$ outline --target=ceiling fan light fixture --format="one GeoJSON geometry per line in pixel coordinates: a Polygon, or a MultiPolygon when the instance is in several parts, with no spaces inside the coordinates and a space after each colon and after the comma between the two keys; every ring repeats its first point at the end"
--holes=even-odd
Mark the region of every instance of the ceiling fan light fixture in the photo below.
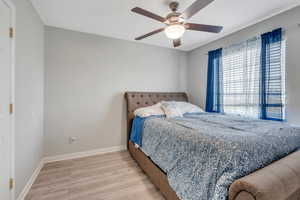
{"type": "Polygon", "coordinates": [[[164,31],[167,37],[174,40],[174,39],[178,39],[182,37],[185,32],[185,30],[186,30],[184,26],[180,24],[172,24],[174,25],[170,25],[165,28],[165,31],[164,31]]]}

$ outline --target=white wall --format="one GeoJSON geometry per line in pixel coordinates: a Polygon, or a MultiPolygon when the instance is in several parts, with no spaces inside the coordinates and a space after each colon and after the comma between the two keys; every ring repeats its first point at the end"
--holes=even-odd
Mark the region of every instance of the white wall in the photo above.
{"type": "Polygon", "coordinates": [[[44,26],[31,4],[28,0],[13,0],[16,8],[16,67],[15,71],[16,81],[16,98],[15,113],[16,117],[15,126],[15,165],[16,187],[16,196],[18,196],[40,161],[43,155],[43,108],[44,68],[44,26]]]}
{"type": "Polygon", "coordinates": [[[123,145],[126,145],[126,117],[124,91],[185,91],[185,83],[186,53],[174,50],[146,45],[132,42],[60,29],[51,27],[46,27],[46,71],[45,94],[45,155],[49,156],[123,145]],[[77,137],[78,141],[73,144],[68,144],[68,138],[72,136],[77,137]]]}
{"type": "Polygon", "coordinates": [[[300,124],[300,76],[299,78],[300,70],[300,27],[297,25],[300,24],[300,6],[257,24],[214,42],[199,48],[188,53],[187,85],[187,89],[193,102],[205,108],[207,72],[208,59],[207,55],[208,51],[227,46],[244,41],[256,35],[259,35],[265,32],[271,31],[276,28],[282,27],[286,30],[287,46],[286,53],[287,83],[286,81],[287,93],[287,117],[289,122],[293,124],[300,124]]]}

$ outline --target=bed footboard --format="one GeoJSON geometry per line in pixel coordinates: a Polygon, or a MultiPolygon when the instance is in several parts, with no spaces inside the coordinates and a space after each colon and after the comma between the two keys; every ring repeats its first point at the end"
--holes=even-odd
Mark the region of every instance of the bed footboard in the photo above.
{"type": "Polygon", "coordinates": [[[236,181],[230,186],[229,193],[229,200],[300,200],[300,151],[297,151],[275,162],[268,166],[240,179],[236,181]]]}

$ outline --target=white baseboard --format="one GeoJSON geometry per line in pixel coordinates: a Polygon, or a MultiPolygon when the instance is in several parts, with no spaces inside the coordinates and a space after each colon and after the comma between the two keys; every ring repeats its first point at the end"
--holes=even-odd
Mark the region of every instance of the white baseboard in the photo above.
{"type": "Polygon", "coordinates": [[[55,156],[44,157],[40,162],[35,170],[27,183],[18,197],[17,200],[24,200],[24,199],[28,193],[37,177],[45,163],[49,163],[59,161],[72,159],[86,157],[91,156],[108,153],[122,151],[127,149],[127,147],[123,145],[124,146],[118,146],[106,148],[97,149],[83,152],[81,152],[66,154],[55,156]]]}
{"type": "Polygon", "coordinates": [[[17,199],[18,200],[24,200],[24,199],[28,193],[37,177],[39,174],[41,170],[44,165],[44,163],[43,159],[42,159],[35,170],[34,171],[32,175],[27,183],[19,195],[17,199]]]}
{"type": "Polygon", "coordinates": [[[60,155],[56,156],[49,156],[44,158],[44,163],[56,162],[57,161],[68,160],[72,159],[85,157],[102,154],[113,152],[116,152],[126,150],[127,147],[123,145],[122,146],[118,146],[106,148],[97,149],[88,151],[80,152],[73,153],[60,155]]]}

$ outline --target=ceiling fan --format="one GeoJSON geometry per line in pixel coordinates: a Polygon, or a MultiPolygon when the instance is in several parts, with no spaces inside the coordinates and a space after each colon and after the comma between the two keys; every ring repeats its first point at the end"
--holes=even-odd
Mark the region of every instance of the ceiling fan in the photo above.
{"type": "Polygon", "coordinates": [[[170,2],[169,6],[172,12],[165,17],[165,18],[160,16],[141,8],[137,7],[133,8],[131,11],[150,18],[163,23],[167,26],[166,27],[158,29],[146,34],[139,37],[135,38],[135,40],[141,40],[145,38],[164,31],[167,37],[173,40],[174,47],[177,47],[181,45],[181,38],[186,30],[201,31],[203,32],[218,33],[224,28],[221,26],[215,26],[202,24],[188,23],[185,22],[198,12],[209,4],[215,0],[197,0],[182,13],[178,12],[177,11],[179,4],[178,2],[170,2]]]}

